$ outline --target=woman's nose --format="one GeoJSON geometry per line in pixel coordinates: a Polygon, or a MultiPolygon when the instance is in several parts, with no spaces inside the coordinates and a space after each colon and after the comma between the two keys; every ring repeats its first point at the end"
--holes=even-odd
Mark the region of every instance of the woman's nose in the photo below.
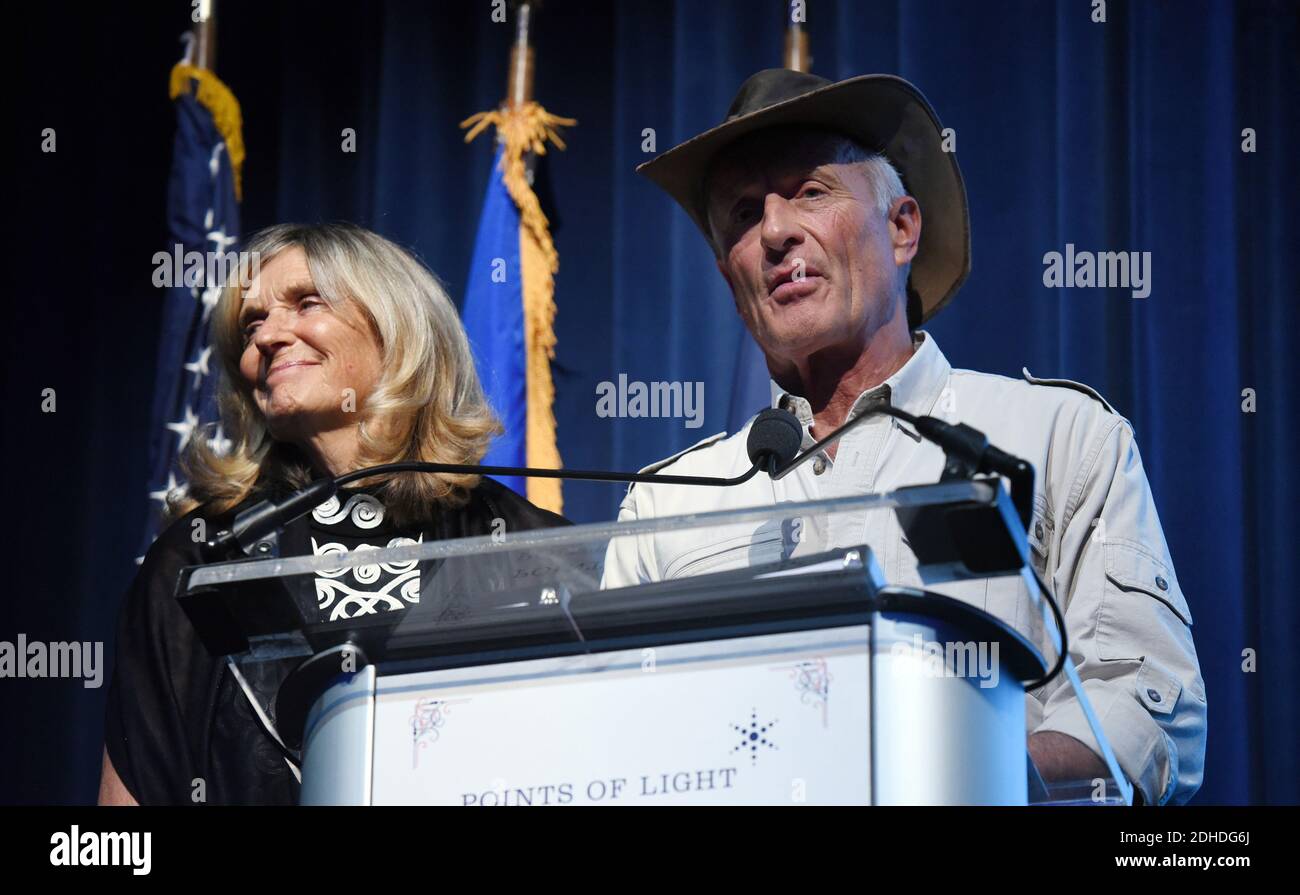
{"type": "Polygon", "coordinates": [[[273,309],[256,329],[253,341],[261,349],[265,351],[271,351],[293,340],[291,319],[273,309]]]}

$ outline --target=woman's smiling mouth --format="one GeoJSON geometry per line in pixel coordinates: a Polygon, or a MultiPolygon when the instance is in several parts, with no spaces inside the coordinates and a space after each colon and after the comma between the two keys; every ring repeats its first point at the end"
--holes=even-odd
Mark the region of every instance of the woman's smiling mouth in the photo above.
{"type": "Polygon", "coordinates": [[[304,367],[320,365],[318,361],[297,360],[293,361],[288,361],[278,362],[269,369],[264,381],[269,385],[274,378],[279,378],[297,371],[304,367]]]}

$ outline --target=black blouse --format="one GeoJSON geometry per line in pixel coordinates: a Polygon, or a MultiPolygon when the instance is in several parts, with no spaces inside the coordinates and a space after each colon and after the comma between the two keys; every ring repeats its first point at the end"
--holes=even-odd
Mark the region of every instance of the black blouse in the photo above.
{"type": "MultiPolygon", "coordinates": [[[[140,804],[297,804],[300,787],[279,750],[259,722],[223,658],[210,657],[174,596],[180,569],[203,562],[193,523],[201,517],[212,531],[227,526],[242,506],[216,517],[205,517],[199,509],[169,525],[150,548],[126,596],[120,614],[115,667],[109,691],[105,735],[107,753],[123,783],[140,804]]],[[[490,534],[500,530],[513,531],[569,524],[561,517],[538,508],[499,484],[485,477],[462,508],[436,510],[423,526],[398,531],[387,518],[376,488],[341,491],[338,496],[287,527],[282,538],[283,555],[316,554],[490,534]]],[[[419,602],[421,563],[371,565],[316,573],[314,584],[318,621],[328,622],[390,612],[402,612],[419,602]]],[[[241,664],[245,679],[272,721],[278,687],[300,659],[241,664]]]]}

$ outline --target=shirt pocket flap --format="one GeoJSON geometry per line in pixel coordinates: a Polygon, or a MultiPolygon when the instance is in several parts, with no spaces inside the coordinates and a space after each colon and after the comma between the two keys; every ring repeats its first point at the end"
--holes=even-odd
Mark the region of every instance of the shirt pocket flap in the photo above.
{"type": "Polygon", "coordinates": [[[1116,585],[1125,591],[1140,591],[1164,603],[1187,625],[1192,626],[1191,614],[1171,567],[1138,546],[1123,541],[1107,540],[1105,545],[1106,576],[1116,585]]]}
{"type": "Polygon", "coordinates": [[[1181,693],[1182,685],[1178,679],[1166,672],[1148,658],[1144,662],[1136,677],[1136,689],[1138,697],[1147,710],[1155,714],[1166,715],[1172,712],[1181,693]]]}

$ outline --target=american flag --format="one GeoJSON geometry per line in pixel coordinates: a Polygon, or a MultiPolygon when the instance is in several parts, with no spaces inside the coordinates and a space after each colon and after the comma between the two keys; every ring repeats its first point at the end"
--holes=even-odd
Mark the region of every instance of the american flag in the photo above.
{"type": "MultiPolygon", "coordinates": [[[[218,420],[214,389],[219,365],[209,344],[209,320],[222,291],[219,281],[186,286],[182,270],[171,265],[172,283],[164,292],[150,437],[149,517],[141,551],[142,556],[159,532],[161,515],[168,493],[184,486],[178,479],[177,459],[192,438],[205,437],[219,451],[229,446],[218,420]]],[[[185,67],[172,78],[177,121],[167,199],[168,243],[164,252],[175,259],[196,251],[206,260],[238,251],[240,224],[235,164],[242,159],[242,140],[232,161],[230,130],[229,111],[234,99],[210,73],[185,67]],[[226,137],[218,126],[211,109],[200,100],[211,96],[213,90],[225,91],[226,137]]],[[[239,107],[233,105],[236,124],[239,107]]]]}

